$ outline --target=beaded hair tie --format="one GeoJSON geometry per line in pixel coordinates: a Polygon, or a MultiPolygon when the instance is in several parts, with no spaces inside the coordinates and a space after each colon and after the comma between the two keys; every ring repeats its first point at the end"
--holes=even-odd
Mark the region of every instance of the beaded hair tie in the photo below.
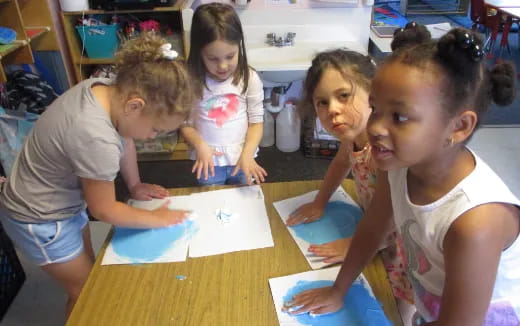
{"type": "Polygon", "coordinates": [[[470,59],[475,62],[480,62],[484,56],[484,52],[481,48],[480,44],[474,39],[473,35],[467,32],[462,33],[458,33],[455,35],[456,39],[456,45],[460,48],[466,51],[467,54],[470,59]]]}
{"type": "Polygon", "coordinates": [[[414,21],[410,21],[410,22],[406,24],[404,28],[399,28],[394,31],[393,35],[394,37],[399,33],[404,32],[404,31],[409,29],[413,29],[417,28],[418,24],[414,21]]]}

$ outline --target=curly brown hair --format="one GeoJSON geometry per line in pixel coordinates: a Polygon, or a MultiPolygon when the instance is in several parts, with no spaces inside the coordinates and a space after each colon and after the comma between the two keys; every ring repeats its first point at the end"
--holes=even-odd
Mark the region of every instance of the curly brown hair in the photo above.
{"type": "Polygon", "coordinates": [[[169,115],[178,114],[187,116],[192,108],[194,99],[193,89],[186,66],[182,62],[166,58],[163,54],[161,46],[168,42],[161,37],[150,33],[142,33],[139,37],[125,42],[123,46],[115,55],[117,73],[115,83],[118,93],[127,98],[134,96],[142,97],[146,104],[144,109],[159,115],[165,114],[169,115]]]}

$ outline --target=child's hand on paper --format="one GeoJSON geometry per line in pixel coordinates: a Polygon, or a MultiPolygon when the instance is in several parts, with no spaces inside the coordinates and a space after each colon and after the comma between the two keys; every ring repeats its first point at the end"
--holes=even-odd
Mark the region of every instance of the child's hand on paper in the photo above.
{"type": "Polygon", "coordinates": [[[168,208],[169,204],[170,204],[169,200],[166,200],[165,203],[158,208],[152,211],[152,214],[157,217],[157,220],[152,223],[154,224],[150,227],[167,227],[173,225],[182,223],[186,218],[188,218],[191,213],[190,211],[182,210],[172,210],[168,208]]]}
{"type": "Polygon", "coordinates": [[[350,246],[352,238],[350,237],[348,238],[343,238],[327,243],[319,245],[314,245],[309,246],[308,251],[312,253],[317,256],[326,257],[324,261],[326,263],[336,263],[344,261],[345,258],[350,246]]]}
{"type": "Polygon", "coordinates": [[[286,302],[281,310],[292,315],[295,315],[307,312],[316,315],[335,312],[342,308],[343,304],[343,295],[340,290],[333,286],[329,287],[318,288],[304,291],[294,296],[292,301],[286,302]]]}
{"type": "Polygon", "coordinates": [[[265,182],[265,177],[267,174],[265,170],[261,166],[257,164],[254,158],[246,158],[242,156],[237,163],[235,169],[232,171],[231,176],[235,176],[241,169],[245,175],[247,181],[250,186],[254,181],[258,184],[265,182]]]}
{"type": "Polygon", "coordinates": [[[161,199],[167,197],[169,194],[168,190],[161,186],[153,184],[139,183],[135,185],[130,190],[130,194],[131,198],[138,200],[150,200],[154,198],[157,198],[161,199]]]}
{"type": "Polygon", "coordinates": [[[200,179],[202,174],[204,176],[204,180],[208,180],[208,176],[213,176],[215,175],[213,159],[213,156],[222,156],[223,154],[215,150],[208,145],[204,141],[196,147],[197,154],[197,158],[192,168],[192,173],[196,172],[197,179],[200,179]]]}
{"type": "Polygon", "coordinates": [[[301,206],[292,213],[291,214],[285,224],[289,226],[297,225],[303,223],[308,223],[313,222],[319,219],[323,216],[325,209],[324,207],[312,202],[305,204],[301,206]]]}

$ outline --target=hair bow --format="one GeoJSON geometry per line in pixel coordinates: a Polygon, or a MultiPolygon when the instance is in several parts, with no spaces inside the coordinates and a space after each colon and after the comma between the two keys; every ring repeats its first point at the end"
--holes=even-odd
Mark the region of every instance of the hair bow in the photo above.
{"type": "Polygon", "coordinates": [[[166,43],[162,45],[161,45],[160,49],[161,49],[163,57],[170,60],[175,60],[173,59],[177,58],[178,54],[176,51],[171,49],[172,47],[171,43],[166,43]]]}

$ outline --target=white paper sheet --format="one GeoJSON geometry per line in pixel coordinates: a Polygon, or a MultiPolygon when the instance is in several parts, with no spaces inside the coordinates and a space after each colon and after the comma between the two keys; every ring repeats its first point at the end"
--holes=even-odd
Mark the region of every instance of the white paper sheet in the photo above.
{"type": "Polygon", "coordinates": [[[143,258],[147,251],[140,255],[128,252],[129,248],[135,248],[136,253],[142,248],[155,246],[159,243],[164,246],[165,236],[172,236],[167,232],[172,230],[141,230],[156,236],[150,236],[144,239],[141,244],[135,247],[135,243],[125,244],[123,252],[120,245],[112,240],[108,246],[102,261],[102,265],[115,264],[129,264],[185,261],[189,251],[189,257],[199,257],[274,246],[262,191],[259,185],[243,187],[211,191],[184,196],[169,197],[161,200],[141,201],[130,200],[129,204],[135,207],[152,210],[163,204],[166,200],[170,201],[169,208],[174,209],[192,210],[195,219],[191,221],[194,225],[186,229],[181,237],[173,241],[166,251],[159,257],[143,258]],[[231,214],[223,219],[217,219],[218,211],[231,214]],[[197,232],[192,231],[194,226],[197,232]]]}
{"type": "MultiPolygon", "coordinates": [[[[273,204],[282,220],[285,224],[291,213],[302,205],[313,201],[318,192],[317,190],[299,196],[287,199],[273,203],[273,204]]],[[[324,263],[324,258],[316,256],[312,253],[308,252],[308,248],[311,243],[300,237],[295,230],[294,227],[287,227],[290,233],[308,262],[312,269],[318,269],[332,264],[328,263],[324,263]]],[[[341,186],[332,195],[328,203],[337,201],[346,203],[355,207],[360,210],[358,205],[355,202],[345,191],[341,186]]],[[[298,228],[305,228],[310,230],[310,233],[315,226],[315,223],[309,223],[298,226],[298,228]]]]}
{"type": "MultiPolygon", "coordinates": [[[[163,262],[181,262],[186,260],[190,238],[194,235],[198,226],[197,218],[192,216],[189,220],[178,226],[172,226],[175,228],[179,228],[175,234],[183,233],[178,239],[170,239],[168,247],[162,255],[150,257],[146,252],[142,253],[138,250],[134,253],[126,255],[128,246],[141,246],[144,248],[156,245],[159,240],[164,247],[169,240],[164,238],[172,235],[173,230],[159,229],[139,230],[129,231],[128,242],[124,244],[123,250],[115,244],[113,238],[107,247],[101,265],[122,264],[156,263],[163,262]],[[137,234],[137,232],[146,232],[143,234],[137,234]]],[[[153,210],[163,205],[166,200],[170,200],[169,208],[173,209],[194,210],[194,204],[190,196],[176,196],[163,199],[155,199],[148,201],[129,200],[128,204],[142,209],[153,210]]],[[[116,228],[115,232],[121,232],[122,228],[116,228]]]]}
{"type": "Polygon", "coordinates": [[[198,216],[200,229],[196,236],[192,240],[189,247],[189,257],[197,257],[213,255],[243,250],[248,250],[274,246],[267,214],[265,206],[263,193],[259,185],[211,191],[191,195],[194,202],[199,203],[195,210],[198,216]],[[216,211],[224,208],[233,214],[229,223],[223,223],[217,219],[216,211]]]}
{"type": "Polygon", "coordinates": [[[301,293],[302,288],[314,288],[332,285],[338,274],[340,267],[334,267],[313,271],[307,272],[269,279],[269,283],[280,326],[317,325],[325,325],[329,326],[344,325],[387,326],[391,324],[385,316],[380,304],[375,298],[370,286],[362,274],[356,279],[352,287],[346,297],[346,303],[342,309],[338,313],[314,317],[304,314],[295,316],[282,311],[284,304],[292,299],[293,295],[301,293]]]}

